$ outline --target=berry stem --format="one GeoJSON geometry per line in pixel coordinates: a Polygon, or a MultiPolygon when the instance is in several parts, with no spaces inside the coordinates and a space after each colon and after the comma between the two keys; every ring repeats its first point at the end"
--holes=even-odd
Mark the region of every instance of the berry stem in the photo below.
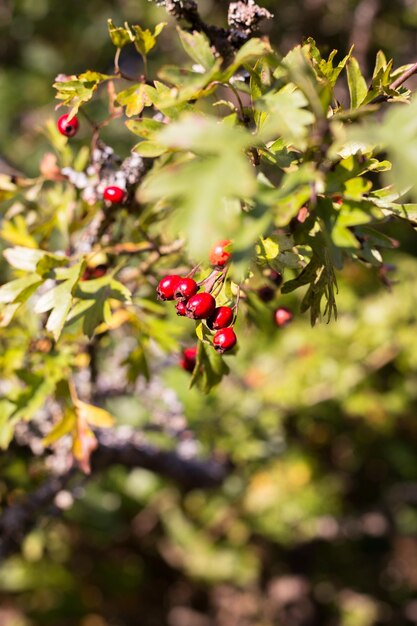
{"type": "Polygon", "coordinates": [[[213,286],[217,279],[218,274],[218,270],[212,270],[208,276],[197,284],[200,286],[204,286],[206,291],[210,293],[213,287],[213,286]]]}
{"type": "Polygon", "coordinates": [[[241,294],[241,288],[239,284],[237,290],[236,301],[234,307],[232,307],[234,310],[234,318],[232,324],[234,324],[237,318],[240,300],[241,294]]]}
{"type": "MultiPolygon", "coordinates": [[[[192,278],[200,268],[201,267],[201,263],[199,263],[193,268],[191,270],[186,276],[188,278],[192,278]]],[[[198,283],[199,285],[202,283],[198,283]]]]}

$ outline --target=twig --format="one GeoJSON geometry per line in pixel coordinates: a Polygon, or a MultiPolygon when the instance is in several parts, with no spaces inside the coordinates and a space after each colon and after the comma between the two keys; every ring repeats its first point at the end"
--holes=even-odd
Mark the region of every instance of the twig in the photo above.
{"type": "Polygon", "coordinates": [[[414,63],[412,66],[396,79],[390,86],[391,89],[397,89],[413,75],[417,73],[417,63],[414,63]]]}

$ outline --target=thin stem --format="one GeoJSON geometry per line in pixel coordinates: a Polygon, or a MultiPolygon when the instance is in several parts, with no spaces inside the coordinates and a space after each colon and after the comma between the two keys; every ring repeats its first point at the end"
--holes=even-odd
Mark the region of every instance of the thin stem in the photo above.
{"type": "Polygon", "coordinates": [[[224,284],[227,275],[228,267],[225,267],[221,272],[217,278],[213,286],[212,293],[213,297],[217,297],[219,294],[224,284]]]}
{"type": "Polygon", "coordinates": [[[114,61],[114,73],[118,75],[120,74],[119,60],[120,58],[122,48],[118,47],[115,54],[114,61]]]}
{"type": "Polygon", "coordinates": [[[187,278],[188,277],[192,278],[200,268],[201,267],[201,263],[199,263],[187,274],[187,278]]]}
{"type": "Polygon", "coordinates": [[[119,64],[122,48],[117,48],[114,59],[114,73],[116,76],[132,82],[137,82],[137,80],[133,77],[127,74],[121,69],[119,64]]]}
{"type": "Polygon", "coordinates": [[[98,125],[90,117],[85,111],[82,107],[81,109],[80,107],[79,112],[82,116],[83,115],[87,122],[91,125],[94,130],[96,130],[98,129],[98,125]]]}
{"type": "Polygon", "coordinates": [[[71,400],[75,406],[78,402],[78,397],[75,385],[72,379],[70,378],[68,381],[68,386],[70,394],[71,400]]]}
{"type": "Polygon", "coordinates": [[[239,305],[240,301],[241,293],[241,288],[239,284],[238,287],[236,298],[236,302],[233,308],[234,308],[234,315],[233,324],[235,323],[237,318],[239,305]]]}
{"type": "Polygon", "coordinates": [[[391,89],[396,89],[402,85],[405,82],[413,75],[417,73],[417,63],[414,63],[412,66],[396,79],[390,86],[391,89]]]}
{"type": "Polygon", "coordinates": [[[237,100],[239,108],[241,121],[245,125],[247,125],[245,121],[246,119],[245,113],[244,111],[244,107],[238,91],[229,81],[227,85],[232,91],[234,94],[237,100]]]}
{"type": "Polygon", "coordinates": [[[142,57],[144,69],[143,77],[144,79],[143,83],[147,81],[148,73],[148,63],[147,56],[145,55],[141,55],[142,57]]]}

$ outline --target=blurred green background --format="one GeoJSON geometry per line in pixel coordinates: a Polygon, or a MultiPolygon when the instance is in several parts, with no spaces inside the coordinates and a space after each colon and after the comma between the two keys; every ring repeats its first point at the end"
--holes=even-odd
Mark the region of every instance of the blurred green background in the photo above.
{"type": "MultiPolygon", "coordinates": [[[[230,359],[233,374],[207,397],[188,389],[188,376],[173,359],[143,391],[143,397],[109,399],[107,406],[122,424],[145,428],[158,412],[184,418],[201,454],[231,459],[234,469],[222,488],[210,492],[196,491],[186,493],[149,472],[116,467],[78,487],[77,501],[61,516],[46,517],[24,541],[22,552],[0,564],[0,626],[364,626],[410,626],[417,623],[417,239],[415,233],[400,224],[388,231],[401,241],[403,252],[393,252],[395,283],[390,292],[373,269],[348,266],[339,278],[339,321],[311,329],[307,317],[301,316],[288,328],[261,333],[254,327],[244,334],[238,356],[230,359]]],[[[107,17],[119,24],[126,20],[149,27],[168,18],[163,10],[144,0],[75,0],[65,3],[49,0],[0,0],[0,154],[30,175],[36,174],[46,144],[41,125],[54,114],[53,78],[59,73],[71,74],[90,69],[106,72],[112,69],[113,49],[107,35],[107,17]]],[[[417,3],[413,0],[394,1],[302,0],[291,2],[264,1],[276,19],[264,29],[283,53],[305,36],[313,35],[321,47],[346,52],[354,40],[365,73],[369,74],[378,47],[398,65],[417,60],[417,3]]],[[[2,505],[36,485],[42,476],[41,461],[14,449],[0,457],[0,496],[2,505]]],[[[173,36],[171,20],[150,63],[183,58],[173,36]]],[[[212,22],[223,24],[227,2],[200,1],[201,13],[212,22]]],[[[253,301],[254,311],[268,320],[274,305],[253,301]]],[[[122,68],[140,72],[137,59],[123,52],[122,68]]],[[[275,302],[297,308],[298,300],[277,295],[275,302]]],[[[122,147],[124,131],[117,127],[111,140],[122,147]]],[[[161,434],[148,435],[158,442],[161,434]]]]}

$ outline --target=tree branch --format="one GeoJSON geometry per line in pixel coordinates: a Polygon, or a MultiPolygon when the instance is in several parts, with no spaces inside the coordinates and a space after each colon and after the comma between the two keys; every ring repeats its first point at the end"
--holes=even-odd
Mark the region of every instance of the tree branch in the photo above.
{"type": "MultiPolygon", "coordinates": [[[[143,441],[141,434],[128,431],[123,435],[123,429],[112,431],[101,431],[96,434],[99,444],[91,458],[92,475],[113,465],[118,464],[128,468],[141,468],[149,470],[175,482],[186,491],[195,488],[203,489],[221,486],[231,468],[214,460],[204,460],[185,457],[174,451],[161,450],[143,441]]],[[[59,513],[61,508],[53,503],[58,493],[69,486],[70,480],[76,476],[87,479],[74,468],[61,475],[49,477],[38,489],[13,503],[5,510],[0,518],[0,560],[19,550],[24,538],[37,523],[41,515],[53,506],[53,513],[59,513]]]]}
{"type": "Polygon", "coordinates": [[[125,436],[119,431],[108,430],[100,431],[97,435],[99,446],[92,456],[92,472],[104,469],[114,464],[119,464],[130,468],[139,467],[147,469],[176,482],[185,489],[202,488],[213,488],[221,485],[230,470],[225,465],[213,460],[203,460],[183,457],[175,451],[161,450],[143,441],[140,433],[129,433],[125,436]]]}
{"type": "Polygon", "coordinates": [[[186,21],[192,30],[205,33],[209,39],[212,46],[227,63],[239,48],[256,33],[260,22],[265,19],[270,19],[274,16],[266,9],[259,7],[254,0],[240,0],[230,3],[228,13],[228,29],[206,24],[199,14],[197,2],[193,0],[154,0],[160,5],[165,6],[166,10],[178,21],[186,21]]]}

